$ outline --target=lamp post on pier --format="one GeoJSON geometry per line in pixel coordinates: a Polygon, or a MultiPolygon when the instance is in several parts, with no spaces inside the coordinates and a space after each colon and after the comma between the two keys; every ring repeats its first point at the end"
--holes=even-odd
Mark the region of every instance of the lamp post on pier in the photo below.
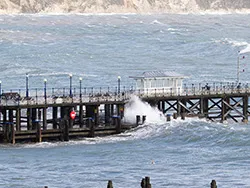
{"type": "Polygon", "coordinates": [[[47,79],[44,79],[44,94],[45,104],[47,101],[47,96],[46,92],[47,88],[46,89],[47,85],[47,79]]]}
{"type": "Polygon", "coordinates": [[[72,74],[69,74],[70,82],[70,97],[72,97],[72,74]]]}
{"type": "Polygon", "coordinates": [[[26,98],[30,97],[29,96],[29,87],[28,89],[29,85],[29,76],[27,72],[26,75],[26,98]]]}
{"type": "Polygon", "coordinates": [[[80,77],[79,80],[80,88],[80,92],[79,97],[80,95],[80,101],[82,101],[82,77],[80,77]]]}
{"type": "Polygon", "coordinates": [[[120,86],[121,78],[122,77],[118,76],[118,81],[117,79],[118,83],[118,94],[120,94],[120,86]]]}

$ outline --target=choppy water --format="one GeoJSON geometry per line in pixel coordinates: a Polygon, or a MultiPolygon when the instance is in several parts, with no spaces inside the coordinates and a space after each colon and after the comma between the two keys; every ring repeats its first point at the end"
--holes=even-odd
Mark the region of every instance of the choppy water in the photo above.
{"type": "MultiPolygon", "coordinates": [[[[236,63],[238,51],[248,48],[250,41],[248,15],[130,15],[0,15],[0,22],[0,79],[4,90],[25,87],[25,73],[30,75],[30,87],[43,87],[43,78],[48,79],[48,87],[67,87],[69,83],[68,73],[73,73],[73,85],[78,86],[78,77],[83,77],[84,87],[116,86],[117,76],[121,76],[121,84],[128,87],[133,83],[129,76],[137,75],[144,71],[165,69],[174,70],[188,76],[187,83],[212,82],[231,82],[236,80],[236,63]]],[[[102,138],[86,139],[79,141],[16,145],[0,145],[0,187],[31,187],[42,187],[46,185],[50,187],[106,187],[108,179],[112,179],[115,187],[139,187],[141,178],[145,176],[150,176],[153,187],[209,187],[211,180],[216,179],[219,187],[250,187],[249,175],[250,149],[250,131],[249,124],[237,124],[230,122],[224,124],[208,122],[196,119],[187,119],[183,121],[178,120],[170,123],[159,121],[151,121],[136,129],[120,135],[102,138]]],[[[246,53],[246,58],[241,60],[241,69],[246,70],[240,74],[242,82],[249,81],[249,57],[246,53]]],[[[151,119],[159,120],[154,115],[151,119]]],[[[142,104],[140,108],[147,108],[142,104]]],[[[148,116],[155,114],[150,112],[148,116]]]]}

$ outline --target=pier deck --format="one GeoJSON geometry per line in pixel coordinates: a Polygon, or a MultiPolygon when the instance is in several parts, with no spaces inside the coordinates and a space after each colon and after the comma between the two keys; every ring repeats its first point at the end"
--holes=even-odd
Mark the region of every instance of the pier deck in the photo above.
{"type": "Polygon", "coordinates": [[[178,89],[161,90],[161,92],[155,91],[125,90],[112,92],[99,89],[94,91],[92,87],[90,91],[85,88],[82,93],[81,88],[76,93],[76,89],[72,90],[65,89],[54,89],[48,90],[47,88],[30,90],[19,90],[17,91],[11,90],[7,92],[2,91],[0,105],[0,142],[9,143],[13,143],[21,141],[34,141],[38,142],[50,140],[58,140],[67,141],[74,138],[101,136],[117,134],[136,126],[136,124],[127,124],[124,120],[124,114],[125,106],[134,95],[156,107],[165,114],[176,114],[184,119],[186,115],[203,117],[214,121],[218,121],[222,122],[226,120],[231,119],[236,122],[240,120],[244,122],[248,122],[249,110],[249,100],[250,90],[246,84],[244,87],[232,87],[228,85],[222,85],[207,89],[207,88],[192,85],[192,87],[184,87],[180,93],[178,89]],[[76,118],[71,118],[69,114],[73,111],[76,112],[76,118]]]}

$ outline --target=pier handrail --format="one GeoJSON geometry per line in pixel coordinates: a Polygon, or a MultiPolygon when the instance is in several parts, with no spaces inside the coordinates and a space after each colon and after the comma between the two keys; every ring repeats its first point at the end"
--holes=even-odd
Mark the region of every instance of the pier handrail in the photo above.
{"type": "Polygon", "coordinates": [[[224,94],[250,94],[250,90],[247,83],[243,85],[238,86],[231,84],[213,84],[212,86],[204,85],[202,88],[201,84],[192,84],[188,86],[186,84],[181,88],[169,88],[145,89],[141,90],[139,89],[135,90],[132,88],[126,89],[125,87],[118,93],[116,88],[110,88],[112,87],[104,88],[82,88],[81,93],[78,88],[72,88],[72,93],[69,92],[69,88],[49,88],[45,90],[44,88],[32,88],[28,90],[28,97],[27,94],[27,90],[23,89],[14,89],[6,91],[2,90],[0,98],[0,105],[4,106],[39,105],[48,104],[75,103],[106,102],[104,101],[114,102],[112,101],[124,102],[130,99],[134,95],[135,95],[141,98],[173,97],[178,96],[187,96],[204,95],[204,96],[224,94]]]}

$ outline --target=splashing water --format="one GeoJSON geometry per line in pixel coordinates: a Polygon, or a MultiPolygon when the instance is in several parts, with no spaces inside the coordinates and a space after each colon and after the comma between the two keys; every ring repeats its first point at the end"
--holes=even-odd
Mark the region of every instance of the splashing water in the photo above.
{"type": "Polygon", "coordinates": [[[160,124],[166,122],[166,119],[163,113],[156,108],[158,107],[153,107],[149,104],[140,100],[137,96],[133,96],[130,100],[125,106],[124,116],[126,121],[130,123],[135,123],[136,121],[136,115],[140,115],[141,116],[145,115],[146,117],[146,123],[160,124]]]}

